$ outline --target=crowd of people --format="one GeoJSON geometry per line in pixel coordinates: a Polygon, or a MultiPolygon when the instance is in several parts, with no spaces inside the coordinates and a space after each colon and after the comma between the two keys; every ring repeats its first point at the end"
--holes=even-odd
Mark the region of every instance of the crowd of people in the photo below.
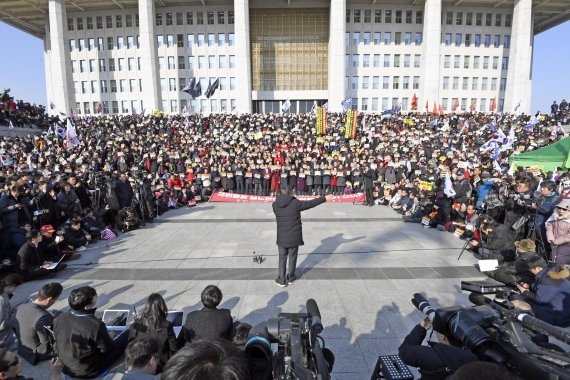
{"type": "Polygon", "coordinates": [[[40,105],[31,104],[22,100],[15,100],[10,94],[10,89],[5,89],[0,95],[0,126],[3,126],[13,128],[35,128],[44,130],[48,128],[51,123],[55,120],[53,116],[48,115],[44,106],[40,105]]]}
{"type": "MultiPolygon", "coordinates": [[[[88,244],[97,239],[111,239],[152,219],[171,208],[192,207],[219,191],[258,195],[275,195],[283,189],[293,195],[318,195],[366,193],[366,206],[387,205],[402,214],[402,220],[452,233],[466,241],[465,247],[482,259],[497,259],[499,266],[487,275],[517,288],[523,301],[540,318],[558,326],[570,326],[570,309],[565,303],[570,290],[566,265],[570,264],[570,199],[565,199],[570,189],[570,174],[565,167],[546,173],[537,168],[517,168],[509,164],[509,156],[549,145],[566,136],[562,127],[570,118],[567,106],[563,101],[551,114],[519,115],[504,113],[470,113],[439,115],[416,113],[359,114],[350,127],[341,113],[327,113],[326,127],[316,132],[314,114],[119,115],[62,119],[54,117],[42,133],[25,137],[0,137],[0,187],[3,193],[0,199],[0,256],[6,273],[4,305],[9,305],[8,296],[20,282],[45,277],[65,268],[65,261],[78,257],[88,244]],[[68,138],[71,130],[78,135],[76,143],[68,138]]],[[[53,324],[56,341],[67,342],[73,323],[89,328],[100,351],[84,369],[85,362],[75,363],[78,347],[67,347],[60,356],[64,373],[88,377],[99,376],[129,339],[113,340],[101,332],[104,326],[92,315],[97,298],[95,289],[75,289],[69,299],[71,311],[53,324]]],[[[148,315],[132,325],[130,337],[164,335],[163,349],[157,354],[140,345],[128,345],[127,368],[152,372],[164,368],[163,375],[189,369],[186,361],[170,365],[168,359],[184,342],[173,338],[162,316],[166,311],[160,296],[149,296],[148,315]]],[[[193,343],[205,332],[234,323],[220,313],[220,324],[198,318],[181,335],[193,343]]],[[[212,347],[184,346],[185,360],[209,350],[224,350],[225,357],[231,358],[235,350],[215,340],[212,347]]],[[[62,291],[55,285],[34,301],[45,309],[62,291]]],[[[0,331],[7,334],[0,346],[13,351],[15,342],[24,337],[12,334],[9,322],[0,331]]],[[[1,356],[0,372],[11,357],[1,356]]],[[[41,347],[34,358],[49,357],[41,347]]],[[[229,339],[235,330],[229,329],[220,338],[229,339]]]]}

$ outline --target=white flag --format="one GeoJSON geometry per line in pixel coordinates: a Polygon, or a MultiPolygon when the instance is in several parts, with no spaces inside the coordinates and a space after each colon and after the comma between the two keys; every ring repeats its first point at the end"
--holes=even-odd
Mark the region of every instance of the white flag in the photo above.
{"type": "Polygon", "coordinates": [[[14,126],[11,119],[10,120],[9,125],[9,129],[13,129],[14,127],[14,126]]]}
{"type": "Polygon", "coordinates": [[[456,193],[454,190],[449,173],[446,173],[445,178],[444,193],[445,193],[447,197],[453,197],[456,193]]]}
{"type": "Polygon", "coordinates": [[[281,111],[284,113],[289,111],[291,104],[289,98],[282,104],[281,111]]]}

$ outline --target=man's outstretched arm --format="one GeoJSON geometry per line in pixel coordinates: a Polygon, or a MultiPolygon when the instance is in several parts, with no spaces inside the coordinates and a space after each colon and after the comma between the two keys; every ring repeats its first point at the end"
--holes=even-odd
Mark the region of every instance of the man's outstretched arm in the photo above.
{"type": "Polygon", "coordinates": [[[318,198],[308,201],[299,201],[299,207],[300,211],[303,211],[317,206],[328,201],[332,200],[333,195],[329,195],[325,196],[322,196],[318,198]]]}

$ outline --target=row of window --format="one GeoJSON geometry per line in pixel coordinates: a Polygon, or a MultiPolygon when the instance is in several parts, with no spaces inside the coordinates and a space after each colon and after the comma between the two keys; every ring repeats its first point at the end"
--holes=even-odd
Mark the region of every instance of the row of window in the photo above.
{"type": "MultiPolygon", "coordinates": [[[[447,46],[451,46],[453,42],[455,46],[460,46],[464,43],[467,48],[473,43],[475,47],[480,47],[482,42],[484,47],[491,47],[491,35],[487,34],[483,35],[483,41],[481,34],[475,34],[472,41],[472,34],[465,34],[464,39],[462,33],[455,33],[455,40],[452,33],[446,33],[442,35],[442,42],[447,46]]],[[[510,49],[510,35],[503,35],[503,49],[510,49]]],[[[501,35],[494,35],[493,42],[493,46],[498,49],[501,45],[501,35]]]]}
{"type": "MultiPolygon", "coordinates": [[[[512,15],[499,13],[494,14],[494,18],[495,22],[493,24],[493,13],[487,13],[483,14],[482,12],[455,12],[455,18],[453,11],[448,11],[445,13],[445,25],[455,25],[462,26],[460,25],[472,26],[474,21],[476,26],[495,27],[512,27],[512,15]],[[473,15],[475,15],[475,19],[473,20],[473,15]]],[[[442,22],[444,19],[442,15],[442,22]]]]}
{"type": "MultiPolygon", "coordinates": [[[[452,77],[451,90],[480,90],[484,91],[489,89],[488,82],[489,84],[489,77],[482,77],[479,83],[479,77],[475,77],[471,78],[467,77],[462,77],[461,84],[461,89],[459,85],[460,81],[460,77],[452,77]],[[471,87],[469,82],[471,81],[471,87]]],[[[497,91],[497,85],[499,82],[499,91],[506,91],[507,78],[500,78],[500,82],[498,78],[491,78],[490,91],[497,91]]],[[[444,75],[442,83],[442,89],[446,90],[450,89],[450,77],[444,75]]]]}
{"type": "MultiPolygon", "coordinates": [[[[402,66],[405,68],[411,68],[411,54],[384,54],[383,59],[382,66],[386,68],[392,67],[392,62],[394,67],[398,68],[402,66]],[[392,61],[392,55],[393,57],[393,62],[392,61]]],[[[381,67],[381,54],[362,54],[362,67],[366,68],[369,67],[374,67],[376,68],[381,67]]],[[[356,68],[360,67],[360,59],[361,55],[357,54],[352,54],[352,60],[351,55],[347,54],[345,57],[345,67],[347,68],[351,67],[356,68]]],[[[421,54],[414,54],[413,68],[420,68],[421,64],[421,54]]]]}
{"type": "Polygon", "coordinates": [[[414,15],[414,10],[405,10],[407,11],[399,10],[394,11],[392,10],[387,10],[375,9],[374,11],[370,9],[360,10],[362,9],[346,9],[346,23],[362,23],[360,22],[369,23],[385,23],[389,24],[393,22],[397,24],[403,24],[401,23],[411,24],[415,22],[415,24],[423,24],[423,10],[416,10],[414,15]]]}
{"type": "MultiPolygon", "coordinates": [[[[481,56],[473,56],[473,60],[471,60],[471,56],[467,55],[463,56],[463,61],[460,55],[453,55],[453,68],[458,69],[458,68],[469,69],[471,68],[476,69],[489,69],[490,56],[484,56],[481,62],[481,56]]],[[[492,56],[492,64],[491,68],[495,70],[499,69],[499,62],[501,62],[501,69],[506,70],[508,69],[509,57],[502,57],[501,61],[499,60],[500,56],[492,56]]],[[[451,68],[451,55],[444,55],[443,68],[451,68]]]]}
{"type": "Polygon", "coordinates": [[[370,76],[364,76],[361,77],[357,76],[345,76],[345,90],[357,90],[362,89],[364,90],[371,89],[375,90],[380,89],[410,89],[410,79],[411,81],[412,89],[417,90],[420,88],[420,76],[413,76],[413,78],[409,76],[393,76],[390,82],[390,76],[382,76],[382,84],[380,84],[380,76],[372,76],[372,81],[370,84],[370,76]],[[359,84],[360,78],[362,79],[361,84],[359,84]]]}
{"type": "MultiPolygon", "coordinates": [[[[87,50],[89,51],[94,50],[104,51],[105,49],[110,50],[128,48],[126,49],[140,48],[140,39],[138,35],[132,36],[105,37],[72,39],[69,40],[69,48],[71,52],[76,50],[80,51],[87,50]]],[[[197,44],[198,47],[206,46],[206,34],[200,33],[196,35],[192,34],[187,34],[185,39],[183,34],[176,34],[176,43],[173,35],[166,35],[166,41],[163,35],[157,35],[157,48],[175,46],[181,48],[185,47],[192,48],[197,44]]],[[[217,39],[215,33],[209,33],[207,36],[207,47],[213,47],[217,46],[222,47],[226,45],[226,33],[217,33],[217,39]]],[[[235,42],[235,37],[234,33],[227,33],[227,46],[234,46],[235,42]]]]}
{"type": "MultiPolygon", "coordinates": [[[[167,113],[174,113],[183,112],[185,108],[187,112],[197,113],[198,112],[206,113],[229,112],[235,109],[237,103],[235,99],[220,99],[196,99],[189,102],[185,99],[180,99],[180,108],[178,108],[178,100],[175,99],[171,100],[162,100],[162,110],[167,113]],[[191,107],[188,109],[188,104],[191,107]]],[[[103,101],[76,103],[76,111],[79,115],[84,114],[100,113],[107,114],[111,111],[113,114],[124,113],[140,113],[144,108],[143,101],[133,100],[124,100],[122,101],[103,101]]]]}
{"type": "MultiPolygon", "coordinates": [[[[358,98],[352,97],[352,108],[364,111],[380,111],[392,109],[399,105],[400,105],[403,110],[410,110],[411,104],[410,98],[400,98],[396,97],[390,98],[386,97],[380,98],[376,97],[368,98],[358,98]]],[[[478,110],[481,112],[489,112],[495,98],[469,98],[442,98],[441,103],[442,110],[449,112],[457,100],[459,104],[458,111],[478,110]]],[[[503,112],[504,106],[504,99],[498,99],[497,110],[499,112],[503,112]]],[[[417,104],[421,104],[420,98],[416,98],[417,104]]]]}
{"type": "MultiPolygon", "coordinates": [[[[141,79],[119,79],[121,80],[80,81],[74,81],[75,94],[102,93],[119,93],[129,92],[134,93],[143,91],[141,79]]],[[[208,78],[200,77],[199,81],[203,92],[206,91],[209,81],[213,83],[217,79],[219,79],[219,90],[223,91],[228,89],[232,91],[236,89],[236,77],[227,78],[223,77],[216,78],[212,77],[208,78]]],[[[160,78],[161,91],[178,91],[185,87],[187,83],[186,78],[160,78]]]]}
{"type": "MultiPolygon", "coordinates": [[[[123,15],[90,16],[86,17],[68,18],[67,23],[68,31],[80,30],[84,30],[123,28],[139,27],[139,15],[127,14],[123,15]]],[[[204,25],[204,11],[196,11],[194,19],[194,12],[177,12],[157,13],[155,20],[156,26],[160,26],[164,25],[168,26],[175,25],[204,25]]],[[[208,11],[206,14],[206,21],[209,26],[215,24],[222,25],[226,23],[226,11],[208,11]]],[[[227,11],[227,24],[234,24],[234,11],[227,11]]]]}
{"type": "MultiPolygon", "coordinates": [[[[358,46],[361,42],[365,45],[380,45],[382,41],[386,45],[390,45],[392,42],[392,32],[383,32],[384,37],[382,40],[382,32],[352,32],[352,40],[351,37],[351,33],[348,31],[345,35],[345,42],[347,47],[351,46],[358,46]],[[362,34],[362,40],[361,39],[362,34]]],[[[404,45],[411,45],[413,43],[418,46],[422,44],[422,32],[394,32],[394,45],[401,45],[403,41],[404,45]],[[402,40],[402,36],[405,38],[402,40]]]]}
{"type": "MultiPolygon", "coordinates": [[[[129,58],[108,59],[72,60],[71,63],[72,73],[101,72],[126,71],[141,70],[141,62],[140,57],[137,58],[131,57],[129,58]]],[[[198,65],[197,66],[198,69],[216,69],[235,68],[235,55],[226,56],[224,55],[217,56],[211,55],[209,56],[197,56],[198,65]]],[[[166,57],[158,56],[159,69],[162,70],[166,68],[173,71],[177,68],[180,70],[188,69],[192,70],[196,68],[196,56],[178,56],[177,59],[173,56],[166,57]]]]}

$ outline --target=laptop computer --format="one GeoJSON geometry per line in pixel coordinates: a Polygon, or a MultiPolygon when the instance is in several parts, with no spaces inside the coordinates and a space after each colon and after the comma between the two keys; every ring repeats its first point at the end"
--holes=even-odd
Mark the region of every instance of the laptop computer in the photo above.
{"type": "Polygon", "coordinates": [[[183,311],[169,311],[166,318],[168,321],[172,323],[175,334],[178,337],[182,329],[183,325],[183,311]]]}
{"type": "Polygon", "coordinates": [[[54,262],[49,266],[45,268],[49,270],[53,270],[57,269],[64,260],[72,254],[69,253],[64,253],[60,259],[56,262],[54,262]]]}
{"type": "Polygon", "coordinates": [[[130,310],[115,310],[109,309],[104,311],[102,320],[105,324],[108,332],[112,339],[115,340],[123,333],[128,332],[127,322],[130,314],[130,310]]]}

